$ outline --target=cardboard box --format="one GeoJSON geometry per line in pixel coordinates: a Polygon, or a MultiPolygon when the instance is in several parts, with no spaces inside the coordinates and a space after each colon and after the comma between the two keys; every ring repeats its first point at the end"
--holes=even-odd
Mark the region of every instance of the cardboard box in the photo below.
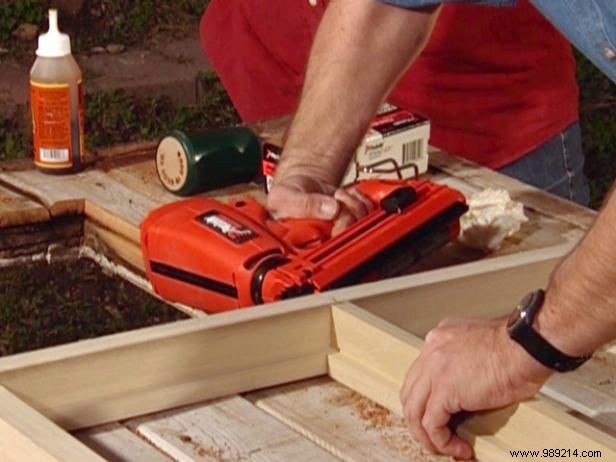
{"type": "MultiPolygon", "coordinates": [[[[428,168],[428,144],[430,133],[430,125],[429,120],[386,102],[380,109],[363,141],[356,151],[344,176],[342,182],[343,187],[359,180],[371,178],[398,179],[399,175],[403,178],[409,178],[426,172],[428,168]]],[[[263,158],[263,175],[265,179],[266,193],[270,190],[282,149],[280,146],[265,144],[263,158]]]]}

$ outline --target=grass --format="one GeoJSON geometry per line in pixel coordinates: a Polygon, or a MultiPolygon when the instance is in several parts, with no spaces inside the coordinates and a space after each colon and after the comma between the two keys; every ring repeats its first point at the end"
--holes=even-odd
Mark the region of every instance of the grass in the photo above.
{"type": "Polygon", "coordinates": [[[100,93],[94,96],[87,101],[86,122],[87,143],[90,149],[103,147],[122,142],[156,139],[171,129],[193,130],[207,128],[214,128],[237,124],[240,120],[219,80],[211,73],[203,73],[201,80],[204,96],[198,106],[177,106],[167,97],[157,97],[139,98],[128,94],[122,90],[100,93]]]}
{"type": "MultiPolygon", "coordinates": [[[[71,18],[65,15],[60,15],[60,28],[71,36],[74,50],[78,52],[87,51],[96,46],[104,46],[110,43],[128,45],[141,44],[161,35],[177,37],[183,36],[196,25],[210,0],[86,0],[83,8],[77,18],[71,18]]],[[[47,31],[47,11],[52,2],[45,0],[0,0],[0,46],[7,48],[12,56],[19,57],[32,52],[33,43],[21,43],[12,39],[12,33],[21,23],[29,23],[39,25],[39,31],[47,31]]]]}
{"type": "Polygon", "coordinates": [[[0,0],[0,45],[8,49],[12,41],[12,33],[21,23],[42,24],[45,18],[46,2],[39,0],[24,0],[18,1],[0,0]]]}
{"type": "Polygon", "coordinates": [[[32,150],[31,143],[31,137],[26,134],[20,123],[24,116],[20,110],[16,110],[14,114],[10,117],[4,117],[0,114],[0,161],[5,160],[15,160],[29,156],[32,150]]]}
{"type": "MultiPolygon", "coordinates": [[[[202,73],[200,80],[204,96],[197,106],[180,106],[175,104],[167,97],[137,97],[122,90],[98,93],[86,99],[86,142],[90,150],[107,147],[119,143],[144,140],[155,140],[172,129],[195,130],[228,126],[238,124],[240,119],[218,78],[213,73],[202,73]]],[[[19,121],[24,119],[22,112],[17,112],[11,117],[0,117],[0,160],[11,160],[30,157],[32,149],[31,136],[25,132],[19,121]]]]}
{"type": "Polygon", "coordinates": [[[0,356],[4,356],[37,349],[173,321],[186,318],[184,314],[136,288],[122,279],[105,275],[97,265],[89,260],[80,260],[49,265],[44,262],[27,266],[0,270],[0,356]]]}

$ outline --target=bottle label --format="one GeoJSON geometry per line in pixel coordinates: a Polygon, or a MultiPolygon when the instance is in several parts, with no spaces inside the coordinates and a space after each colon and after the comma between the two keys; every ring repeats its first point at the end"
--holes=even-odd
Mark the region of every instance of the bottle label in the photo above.
{"type": "Polygon", "coordinates": [[[71,123],[71,97],[69,85],[55,84],[43,84],[31,81],[31,101],[33,129],[34,163],[40,167],[60,169],[71,168],[73,164],[73,149],[71,123]]]}

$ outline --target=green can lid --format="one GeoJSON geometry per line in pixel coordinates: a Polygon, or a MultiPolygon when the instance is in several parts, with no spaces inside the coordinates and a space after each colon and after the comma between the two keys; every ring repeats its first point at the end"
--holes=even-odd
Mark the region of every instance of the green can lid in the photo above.
{"type": "Polygon", "coordinates": [[[180,141],[182,140],[174,133],[163,138],[158,146],[156,156],[156,166],[159,178],[165,188],[174,193],[181,194],[182,190],[187,186],[193,155],[190,151],[190,147],[180,141]]]}

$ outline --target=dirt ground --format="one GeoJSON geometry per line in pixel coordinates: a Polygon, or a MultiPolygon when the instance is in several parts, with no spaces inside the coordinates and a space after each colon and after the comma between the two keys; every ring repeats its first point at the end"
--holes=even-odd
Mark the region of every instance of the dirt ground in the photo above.
{"type": "Polygon", "coordinates": [[[29,266],[0,270],[0,356],[4,356],[134,329],[176,321],[187,316],[119,278],[106,275],[96,263],[86,259],[49,265],[44,262],[29,266]]]}

